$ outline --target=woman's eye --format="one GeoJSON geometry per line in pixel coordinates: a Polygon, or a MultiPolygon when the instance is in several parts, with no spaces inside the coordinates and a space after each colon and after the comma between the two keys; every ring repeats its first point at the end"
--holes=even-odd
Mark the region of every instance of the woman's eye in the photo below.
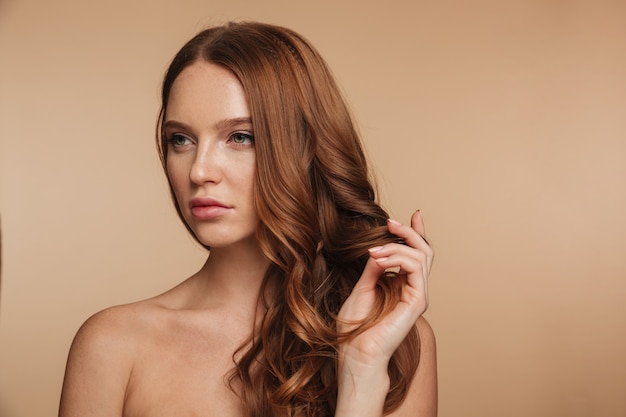
{"type": "Polygon", "coordinates": [[[250,144],[254,143],[254,138],[251,134],[240,132],[236,132],[231,135],[231,141],[234,143],[239,145],[250,144]]]}
{"type": "Polygon", "coordinates": [[[168,143],[173,146],[176,147],[187,145],[190,141],[188,138],[182,135],[178,134],[174,134],[168,139],[168,143]]]}

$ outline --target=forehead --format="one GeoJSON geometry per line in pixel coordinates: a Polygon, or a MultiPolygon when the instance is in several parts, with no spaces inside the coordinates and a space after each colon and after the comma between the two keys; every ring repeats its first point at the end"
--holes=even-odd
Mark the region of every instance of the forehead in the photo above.
{"type": "Polygon", "coordinates": [[[235,75],[225,67],[205,61],[198,61],[188,66],[178,75],[173,84],[169,95],[165,117],[166,121],[172,119],[185,122],[203,119],[222,120],[220,119],[251,117],[249,111],[243,87],[235,75]]]}

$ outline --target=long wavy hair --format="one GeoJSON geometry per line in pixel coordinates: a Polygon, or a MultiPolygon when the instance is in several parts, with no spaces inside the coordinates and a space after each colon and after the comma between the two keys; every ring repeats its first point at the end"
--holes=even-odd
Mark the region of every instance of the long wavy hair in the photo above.
{"type": "MultiPolygon", "coordinates": [[[[256,150],[255,203],[259,218],[256,238],[270,265],[266,273],[262,293],[265,313],[250,341],[233,356],[235,364],[230,383],[252,417],[301,416],[333,416],[337,394],[337,345],[373,325],[398,302],[399,290],[392,280],[381,278],[377,308],[354,330],[347,334],[338,334],[336,324],[338,311],[361,275],[368,257],[367,248],[399,240],[388,232],[386,222],[388,215],[377,202],[359,137],[348,109],[328,67],[317,51],[300,35],[288,29],[260,23],[231,23],[202,31],[190,40],[175,56],[165,76],[162,89],[162,103],[157,130],[158,149],[166,173],[167,148],[162,128],[172,84],[183,69],[195,62],[203,60],[228,68],[242,84],[251,114],[256,150]],[[273,283],[273,297],[264,296],[269,282],[273,283]]],[[[391,383],[384,410],[390,413],[403,402],[419,361],[419,338],[415,327],[390,360],[388,367],[391,383]]],[[[173,197],[179,215],[184,222],[180,209],[173,197]]]]}

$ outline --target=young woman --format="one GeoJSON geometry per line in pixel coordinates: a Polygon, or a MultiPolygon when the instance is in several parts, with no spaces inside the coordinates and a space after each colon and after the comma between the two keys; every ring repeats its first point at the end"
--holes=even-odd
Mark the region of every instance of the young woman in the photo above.
{"type": "Polygon", "coordinates": [[[421,212],[414,213],[409,227],[390,219],[377,203],[360,142],[348,111],[327,66],[314,48],[296,33],[284,28],[257,23],[234,23],[200,32],[179,51],[165,76],[157,135],[160,154],[179,215],[194,238],[211,252],[201,270],[171,290],[151,299],[108,309],[91,317],[80,329],[70,350],[60,407],[60,417],[179,416],[435,416],[437,404],[434,333],[421,316],[427,307],[427,279],[434,254],[425,239],[421,212]]]}

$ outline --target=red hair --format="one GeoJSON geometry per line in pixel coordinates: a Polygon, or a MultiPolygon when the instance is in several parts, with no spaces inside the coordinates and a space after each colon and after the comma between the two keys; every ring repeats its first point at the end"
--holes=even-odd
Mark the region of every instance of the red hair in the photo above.
{"type": "MultiPolygon", "coordinates": [[[[271,263],[265,277],[265,285],[271,282],[276,291],[273,297],[263,297],[266,312],[247,349],[241,348],[231,380],[251,416],[328,416],[333,414],[337,395],[336,372],[338,343],[372,325],[392,308],[398,300],[398,288],[382,278],[378,306],[356,331],[346,335],[337,334],[336,325],[337,313],[359,278],[368,258],[367,248],[399,240],[386,227],[387,214],[377,202],[359,137],[347,107],[328,67],[317,51],[300,35],[288,29],[260,23],[232,23],[200,32],[183,47],[174,58],[164,79],[158,129],[159,154],[166,172],[167,147],[161,134],[161,128],[173,82],[183,69],[196,61],[203,60],[226,67],[239,79],[245,92],[252,118],[256,156],[255,202],[260,220],[256,234],[259,245],[271,263]]],[[[419,360],[419,338],[414,328],[388,363],[391,386],[385,405],[385,412],[391,412],[403,402],[419,360]]]]}

